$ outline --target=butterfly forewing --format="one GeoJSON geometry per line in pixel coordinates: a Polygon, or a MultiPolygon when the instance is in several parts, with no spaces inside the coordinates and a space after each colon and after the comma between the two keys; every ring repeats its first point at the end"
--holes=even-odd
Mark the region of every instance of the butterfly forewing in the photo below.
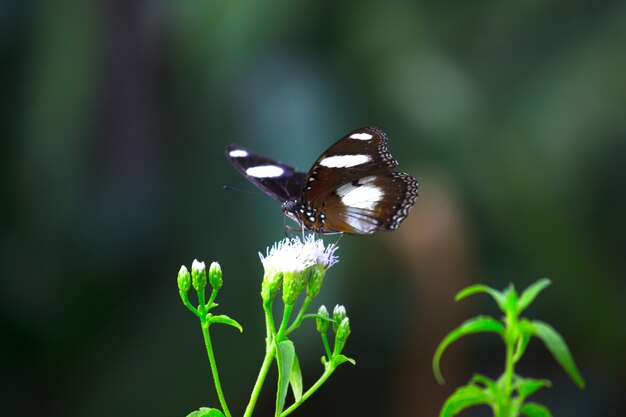
{"type": "Polygon", "coordinates": [[[418,183],[410,174],[390,171],[364,177],[341,186],[328,196],[325,202],[325,231],[340,231],[353,234],[368,234],[377,231],[388,231],[395,230],[408,214],[415,202],[418,194],[418,183]]]}
{"type": "Polygon", "coordinates": [[[226,155],[232,165],[248,179],[267,194],[276,200],[282,203],[290,199],[299,198],[306,177],[306,173],[298,172],[292,167],[272,159],[257,155],[236,144],[231,144],[226,149],[226,155]]]}
{"type": "Polygon", "coordinates": [[[343,137],[324,152],[313,165],[308,174],[305,186],[306,198],[310,201],[323,197],[330,191],[346,183],[380,171],[387,171],[397,166],[397,162],[393,158],[387,149],[387,137],[381,130],[375,127],[365,127],[354,131],[343,137]]]}

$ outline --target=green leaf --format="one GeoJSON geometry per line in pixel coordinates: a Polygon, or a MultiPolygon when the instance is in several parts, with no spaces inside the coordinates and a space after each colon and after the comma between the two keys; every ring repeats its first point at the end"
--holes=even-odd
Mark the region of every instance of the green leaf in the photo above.
{"type": "Polygon", "coordinates": [[[277,389],[276,406],[277,415],[282,412],[288,390],[291,372],[293,368],[293,364],[295,355],[295,349],[293,343],[289,340],[285,340],[278,344],[277,351],[278,379],[277,389]]]}
{"type": "Polygon", "coordinates": [[[352,365],[356,365],[356,361],[341,354],[340,355],[334,356],[332,360],[333,366],[335,368],[340,365],[346,362],[348,362],[352,364],[352,365]]]}
{"type": "Polygon", "coordinates": [[[444,379],[441,374],[439,364],[442,355],[445,349],[452,343],[458,339],[466,335],[481,332],[494,332],[503,335],[504,333],[504,327],[502,323],[488,316],[478,316],[463,323],[457,328],[449,333],[438,346],[433,359],[433,371],[438,382],[441,384],[445,383],[444,379]]]}
{"type": "Polygon", "coordinates": [[[543,341],[548,349],[557,361],[579,388],[584,388],[585,383],[575,363],[567,345],[561,335],[551,326],[545,322],[537,321],[531,321],[534,330],[534,334],[543,341]]]}
{"type": "Polygon", "coordinates": [[[327,321],[331,323],[334,322],[333,318],[323,316],[319,314],[315,313],[308,313],[310,314],[305,314],[303,317],[303,319],[313,318],[314,319],[322,319],[327,321]]]}
{"type": "Polygon", "coordinates": [[[479,374],[474,374],[471,380],[470,379],[470,384],[478,383],[482,384],[487,387],[491,386],[495,386],[495,381],[483,375],[479,374]]]}
{"type": "Polygon", "coordinates": [[[521,409],[521,413],[529,417],[552,417],[552,415],[548,408],[542,405],[536,403],[527,403],[523,405],[521,409]]]}
{"type": "Polygon", "coordinates": [[[528,307],[540,292],[544,289],[551,284],[551,280],[547,278],[543,278],[534,283],[524,290],[520,297],[518,304],[518,312],[521,312],[528,307]]]}
{"type": "Polygon", "coordinates": [[[298,358],[294,347],[294,359],[292,369],[290,374],[289,381],[294,397],[296,402],[299,401],[302,396],[303,386],[301,369],[300,367],[298,358]]]}
{"type": "Polygon", "coordinates": [[[219,410],[210,408],[202,407],[202,408],[187,415],[187,417],[225,417],[223,413],[219,410]]]}
{"type": "Polygon", "coordinates": [[[489,394],[484,390],[475,386],[465,386],[457,389],[445,402],[440,413],[440,417],[451,417],[456,415],[467,408],[478,405],[490,405],[492,401],[489,394]]]}
{"type": "Polygon", "coordinates": [[[525,378],[517,377],[513,386],[514,389],[517,389],[519,395],[522,401],[527,397],[543,387],[551,387],[551,381],[543,379],[539,379],[525,378]]]}
{"type": "Polygon", "coordinates": [[[490,393],[493,398],[497,398],[500,391],[497,385],[496,381],[493,380],[485,376],[479,374],[475,374],[470,381],[470,385],[481,384],[485,387],[486,390],[490,393]]]}
{"type": "Polygon", "coordinates": [[[518,296],[513,284],[509,284],[509,285],[505,290],[503,294],[505,299],[504,306],[502,309],[503,312],[508,313],[509,312],[517,314],[518,312],[518,296]]]}
{"type": "Polygon", "coordinates": [[[479,293],[486,293],[492,296],[500,308],[504,311],[505,302],[505,298],[503,293],[485,285],[477,284],[468,287],[460,291],[455,297],[455,301],[459,301],[471,295],[479,293]]]}
{"type": "Polygon", "coordinates": [[[214,316],[210,314],[207,315],[207,320],[209,324],[213,324],[216,323],[229,325],[236,328],[241,332],[243,332],[242,326],[236,321],[225,315],[220,315],[214,316]]]}
{"type": "Polygon", "coordinates": [[[497,379],[496,384],[497,386],[500,391],[504,391],[507,379],[507,375],[508,374],[504,373],[500,375],[501,376],[497,379]]]}

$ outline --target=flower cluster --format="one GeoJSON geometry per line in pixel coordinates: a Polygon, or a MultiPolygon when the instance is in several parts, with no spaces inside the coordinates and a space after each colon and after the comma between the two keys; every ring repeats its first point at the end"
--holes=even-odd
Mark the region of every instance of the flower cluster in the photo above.
{"type": "Polygon", "coordinates": [[[259,255],[266,272],[274,271],[287,272],[300,272],[316,264],[318,264],[326,270],[339,261],[338,258],[334,253],[338,247],[334,244],[325,246],[322,239],[315,239],[313,235],[307,235],[303,241],[296,237],[291,239],[287,238],[275,243],[272,247],[267,249],[265,257],[260,251],[259,255]]]}
{"type": "Polygon", "coordinates": [[[298,238],[286,238],[276,243],[272,247],[267,249],[265,256],[259,252],[260,259],[263,264],[265,272],[262,289],[262,296],[265,301],[273,299],[281,285],[283,289],[283,301],[287,304],[293,304],[306,284],[308,278],[307,294],[312,298],[319,292],[326,270],[338,262],[338,257],[334,254],[338,247],[334,244],[327,245],[320,239],[315,239],[313,235],[308,235],[303,241],[298,238]]]}
{"type": "MultiPolygon", "coordinates": [[[[265,358],[244,415],[249,416],[253,411],[272,362],[276,361],[279,372],[275,415],[288,415],[296,409],[326,381],[340,364],[347,362],[354,364],[353,360],[341,354],[350,333],[350,323],[343,306],[335,306],[331,316],[323,304],[316,314],[306,314],[311,302],[319,293],[327,270],[339,261],[335,253],[338,248],[336,242],[326,246],[322,240],[310,235],[305,238],[286,238],[267,248],[265,255],[259,252],[264,271],[261,292],[266,327],[265,358]],[[308,318],[314,318],[327,356],[322,356],[323,375],[303,394],[302,376],[291,335],[308,318]],[[281,321],[276,321],[274,299],[280,290],[282,294],[283,313],[281,321]],[[293,393],[294,403],[286,408],[285,402],[289,388],[293,393]],[[296,303],[302,293],[307,296],[301,303],[296,303]],[[332,349],[329,340],[329,333],[334,342],[332,349]],[[294,310],[298,304],[299,311],[294,310]]],[[[177,281],[179,294],[183,303],[200,321],[216,391],[223,412],[216,408],[203,408],[188,415],[231,416],[221,387],[209,330],[211,325],[224,324],[237,328],[241,333],[242,327],[238,322],[226,315],[214,314],[210,311],[217,307],[216,297],[223,284],[222,269],[216,261],[209,265],[195,259],[190,269],[183,265],[178,272],[177,281]],[[191,288],[196,292],[197,305],[188,298],[191,288]],[[210,293],[205,291],[210,284],[210,293]]]]}

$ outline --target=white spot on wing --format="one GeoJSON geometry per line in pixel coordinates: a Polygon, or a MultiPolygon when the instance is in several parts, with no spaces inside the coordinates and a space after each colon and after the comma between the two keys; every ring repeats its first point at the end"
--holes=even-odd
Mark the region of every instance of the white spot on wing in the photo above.
{"type": "Polygon", "coordinates": [[[343,185],[336,190],[335,193],[338,197],[342,198],[348,193],[353,190],[357,188],[357,186],[355,186],[350,183],[343,185]]]}
{"type": "Polygon", "coordinates": [[[248,152],[244,150],[240,149],[234,149],[236,150],[232,150],[229,152],[229,156],[232,157],[236,158],[239,157],[244,157],[248,156],[248,152]]]}
{"type": "Polygon", "coordinates": [[[263,165],[261,166],[257,166],[246,169],[246,174],[253,177],[258,178],[268,178],[279,177],[284,173],[284,169],[280,167],[273,165],[263,165]]]}
{"type": "Polygon", "coordinates": [[[345,222],[360,233],[364,233],[366,234],[373,233],[377,228],[377,224],[370,218],[366,215],[353,210],[349,210],[343,218],[345,222]]]}
{"type": "Polygon", "coordinates": [[[358,184],[360,185],[364,185],[375,181],[377,177],[376,175],[372,176],[366,177],[359,179],[358,184]]]}
{"type": "Polygon", "coordinates": [[[361,154],[355,154],[353,155],[338,155],[325,158],[320,161],[320,165],[331,168],[344,168],[351,167],[363,164],[368,162],[372,159],[369,155],[361,154]]]}
{"type": "Polygon", "coordinates": [[[337,189],[336,194],[340,197],[343,204],[347,207],[370,210],[374,210],[378,202],[383,198],[384,194],[380,188],[374,185],[353,186],[352,184],[347,184],[337,189]]]}
{"type": "Polygon", "coordinates": [[[371,233],[375,231],[376,227],[370,223],[363,221],[359,220],[358,218],[350,217],[346,217],[345,220],[346,223],[358,231],[362,233],[367,233],[367,234],[371,233]]]}
{"type": "Polygon", "coordinates": [[[367,133],[355,133],[350,136],[351,139],[364,140],[370,140],[374,137],[371,134],[367,133]]]}

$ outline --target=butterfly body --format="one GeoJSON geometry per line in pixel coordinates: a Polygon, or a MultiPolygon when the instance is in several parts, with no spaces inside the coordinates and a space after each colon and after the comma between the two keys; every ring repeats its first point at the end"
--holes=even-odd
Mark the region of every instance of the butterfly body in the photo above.
{"type": "Polygon", "coordinates": [[[319,233],[328,233],[330,230],[324,230],[326,215],[320,209],[305,205],[298,200],[288,200],[281,206],[283,213],[296,222],[302,225],[306,230],[310,230],[319,233]]]}
{"type": "Polygon", "coordinates": [[[374,232],[395,230],[408,214],[418,195],[418,182],[409,174],[393,171],[397,163],[388,152],[386,135],[376,127],[366,127],[350,133],[334,144],[319,157],[308,173],[299,172],[289,166],[269,158],[262,157],[234,144],[227,147],[226,154],[231,163],[249,180],[271,197],[279,201],[284,214],[306,229],[319,233],[369,234],[374,232]]]}

